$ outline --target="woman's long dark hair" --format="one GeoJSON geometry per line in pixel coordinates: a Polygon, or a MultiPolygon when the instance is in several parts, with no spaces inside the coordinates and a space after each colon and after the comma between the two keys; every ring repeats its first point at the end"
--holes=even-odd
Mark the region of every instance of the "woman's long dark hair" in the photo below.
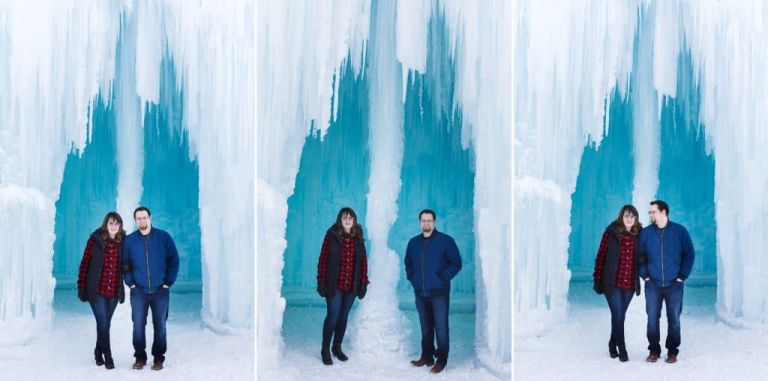
{"type": "Polygon", "coordinates": [[[642,227],[639,221],[639,215],[637,209],[632,205],[627,204],[623,206],[620,211],[616,220],[612,224],[617,231],[621,234],[630,234],[635,236],[639,234],[642,227]],[[629,231],[627,231],[623,221],[623,216],[625,212],[628,212],[636,218],[635,222],[629,231]]]}
{"type": "Polygon", "coordinates": [[[116,235],[114,240],[117,242],[121,242],[125,238],[126,234],[123,225],[123,221],[121,217],[117,212],[112,211],[107,213],[99,229],[100,233],[100,238],[105,241],[110,240],[108,229],[108,223],[110,219],[113,219],[119,223],[120,227],[116,235]]]}
{"type": "Polygon", "coordinates": [[[363,230],[353,209],[349,207],[344,207],[339,210],[337,216],[336,221],[332,227],[333,231],[334,231],[340,236],[346,235],[359,238],[359,239],[364,241],[363,230]],[[341,221],[343,216],[350,215],[354,220],[353,225],[351,229],[349,235],[345,232],[341,221]]]}

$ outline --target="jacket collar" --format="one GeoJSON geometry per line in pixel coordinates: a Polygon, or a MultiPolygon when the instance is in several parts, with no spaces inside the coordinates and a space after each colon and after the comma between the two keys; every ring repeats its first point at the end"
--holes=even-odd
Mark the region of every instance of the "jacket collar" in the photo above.
{"type": "Polygon", "coordinates": [[[422,239],[428,240],[434,237],[438,234],[438,230],[435,228],[432,233],[429,237],[425,237],[423,233],[423,231],[420,235],[422,239]]]}

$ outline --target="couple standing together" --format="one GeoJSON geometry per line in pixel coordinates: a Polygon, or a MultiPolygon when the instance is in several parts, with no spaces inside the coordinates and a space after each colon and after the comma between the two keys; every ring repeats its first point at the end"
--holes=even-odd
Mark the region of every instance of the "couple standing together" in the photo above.
{"type": "Polygon", "coordinates": [[[669,220],[669,207],[663,200],[651,201],[649,213],[652,224],[644,228],[639,223],[637,209],[631,205],[622,206],[617,219],[606,228],[595,260],[594,281],[593,289],[599,294],[605,294],[611,313],[611,334],[609,342],[609,353],[611,358],[618,358],[623,362],[628,361],[624,335],[624,323],[627,309],[634,294],[640,295],[640,279],[644,281],[647,318],[647,334],[649,354],[645,361],[656,362],[661,354],[659,326],[662,304],[665,303],[668,327],[665,345],[668,351],[666,363],[676,363],[681,341],[680,316],[682,309],[684,283],[692,271],[695,254],[690,236],[685,227],[669,220]]]}
{"type": "Polygon", "coordinates": [[[179,256],[174,242],[169,233],[151,226],[151,213],[146,207],[140,206],[133,213],[138,230],[126,236],[121,216],[115,212],[108,213],[99,228],[90,235],[80,265],[77,285],[79,299],[90,304],[97,326],[97,340],[94,352],[96,364],[111,369],[115,368],[110,343],[110,323],[117,304],[124,302],[124,282],[130,289],[130,299],[132,311],[134,358],[133,369],[142,369],[147,361],[145,332],[148,310],[152,311],[154,338],[151,352],[154,358],[152,370],[161,370],[165,359],[166,345],[166,323],[169,305],[169,289],[175,282],[179,267],[179,256]]]}
{"type": "MultiPolygon", "coordinates": [[[[458,248],[452,237],[435,229],[436,213],[426,208],[418,214],[422,232],[409,240],[404,261],[406,276],[414,288],[416,308],[419,316],[422,337],[420,359],[411,361],[414,366],[432,366],[431,373],[439,373],[446,367],[449,349],[448,322],[450,282],[461,269],[462,263],[458,248]]],[[[327,230],[318,263],[317,292],[326,299],[327,311],[323,326],[321,357],[324,364],[333,365],[331,353],[341,361],[349,360],[340,347],[347,327],[347,319],[355,297],[364,298],[369,282],[367,274],[367,261],[362,228],[358,223],[355,212],[350,208],[344,207],[338,213],[336,222],[327,230]]]]}

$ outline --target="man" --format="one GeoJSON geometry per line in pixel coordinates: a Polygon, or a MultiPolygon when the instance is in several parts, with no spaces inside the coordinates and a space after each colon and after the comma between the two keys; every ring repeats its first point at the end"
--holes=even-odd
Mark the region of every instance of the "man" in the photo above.
{"type": "Polygon", "coordinates": [[[153,370],[161,370],[165,359],[166,345],[166,325],[169,303],[169,289],[175,282],[179,267],[179,256],[174,241],[168,233],[152,226],[150,210],[142,206],[134,210],[134,217],[138,230],[125,237],[123,265],[126,270],[124,276],[125,282],[130,288],[130,299],[132,311],[134,356],[136,360],[132,368],[139,370],[145,366],[147,361],[145,331],[148,309],[152,310],[152,320],[154,332],[154,338],[151,352],[154,358],[153,370]]]}
{"type": "Polygon", "coordinates": [[[650,352],[647,362],[656,362],[661,354],[659,325],[662,301],[666,307],[668,330],[665,347],[669,350],[666,362],[671,364],[677,362],[678,348],[681,342],[680,323],[680,314],[682,309],[683,283],[689,276],[693,265],[695,254],[691,239],[685,227],[669,220],[669,207],[663,200],[652,201],[649,213],[652,224],[641,231],[639,247],[639,252],[643,260],[638,272],[645,282],[646,311],[648,316],[647,327],[648,348],[650,352]]]}
{"type": "Polygon", "coordinates": [[[462,263],[458,248],[453,238],[435,229],[436,215],[432,210],[426,209],[419,213],[419,217],[422,233],[409,240],[404,261],[407,277],[414,289],[416,306],[419,316],[422,337],[421,344],[422,349],[420,359],[411,361],[414,366],[420,367],[425,365],[430,366],[435,365],[431,369],[431,373],[439,373],[446,367],[449,349],[449,335],[448,322],[450,282],[461,269],[462,263]],[[437,350],[435,350],[435,335],[437,340],[437,350]],[[437,356],[437,362],[433,359],[437,356]]]}

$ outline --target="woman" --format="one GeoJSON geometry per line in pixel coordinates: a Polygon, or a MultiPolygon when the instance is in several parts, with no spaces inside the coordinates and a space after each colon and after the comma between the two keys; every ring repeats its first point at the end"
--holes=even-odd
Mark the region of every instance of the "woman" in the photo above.
{"type": "Polygon", "coordinates": [[[355,212],[350,207],[344,207],[338,212],[336,221],[328,230],[324,239],[318,263],[317,290],[321,297],[326,298],[327,312],[323,327],[321,356],[324,365],[332,365],[331,353],[343,362],[349,359],[341,350],[341,345],[346,328],[348,315],[356,296],[363,300],[369,281],[367,275],[367,261],[362,228],[358,223],[355,212]],[[333,344],[329,352],[332,337],[333,344]]]}
{"type": "Polygon", "coordinates": [[[109,212],[104,218],[100,227],[90,235],[80,264],[78,280],[78,298],[83,302],[88,301],[95,317],[97,329],[97,340],[94,352],[95,360],[98,366],[104,365],[108,369],[114,369],[114,363],[111,353],[109,332],[111,319],[117,304],[124,302],[123,278],[120,263],[125,233],[121,216],[115,212],[109,212]]]}
{"type": "Polygon", "coordinates": [[[624,205],[621,209],[617,218],[605,229],[595,261],[594,280],[593,289],[599,294],[605,294],[611,313],[611,334],[609,342],[609,353],[611,358],[619,357],[620,361],[624,362],[628,361],[628,355],[626,349],[624,335],[624,323],[627,309],[634,294],[640,295],[640,285],[638,271],[640,260],[638,253],[639,235],[642,227],[638,221],[638,211],[633,205],[624,205]]]}

